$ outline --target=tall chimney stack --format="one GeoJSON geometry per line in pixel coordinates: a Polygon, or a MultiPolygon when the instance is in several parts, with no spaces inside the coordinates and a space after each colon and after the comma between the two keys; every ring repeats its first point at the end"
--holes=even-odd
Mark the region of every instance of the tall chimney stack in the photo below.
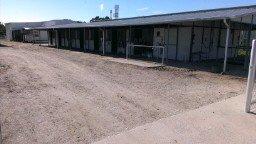
{"type": "Polygon", "coordinates": [[[115,9],[114,18],[117,19],[119,18],[119,5],[115,5],[115,9]]]}

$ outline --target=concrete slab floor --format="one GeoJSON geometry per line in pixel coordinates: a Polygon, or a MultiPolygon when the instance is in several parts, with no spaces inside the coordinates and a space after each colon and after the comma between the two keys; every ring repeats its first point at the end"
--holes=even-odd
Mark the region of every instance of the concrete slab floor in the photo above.
{"type": "Polygon", "coordinates": [[[244,112],[244,94],[221,102],[206,106],[196,110],[189,111],[185,113],[173,116],[159,120],[155,122],[138,127],[134,129],[105,139],[94,144],[150,144],[152,143],[156,144],[174,144],[179,143],[192,144],[196,143],[219,144],[225,144],[229,143],[236,144],[256,144],[256,115],[252,113],[248,114],[244,112]]]}
{"type": "Polygon", "coordinates": [[[107,57],[104,59],[114,62],[126,64],[133,65],[141,67],[152,68],[162,66],[161,63],[152,62],[139,60],[129,59],[121,58],[117,58],[107,57]]]}

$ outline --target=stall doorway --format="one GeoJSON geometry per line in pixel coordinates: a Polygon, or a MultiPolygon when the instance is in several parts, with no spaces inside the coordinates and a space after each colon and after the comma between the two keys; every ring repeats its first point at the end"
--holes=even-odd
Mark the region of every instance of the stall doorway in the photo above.
{"type": "Polygon", "coordinates": [[[117,47],[118,45],[117,40],[118,42],[117,37],[117,30],[112,30],[112,35],[111,46],[111,50],[112,54],[117,54],[117,47]]]}
{"type": "Polygon", "coordinates": [[[80,51],[84,51],[84,30],[83,29],[79,29],[79,36],[80,42],[79,40],[80,44],[80,51]]]}
{"type": "Polygon", "coordinates": [[[100,35],[99,30],[94,30],[94,49],[95,51],[99,51],[100,43],[100,38],[99,33],[100,35]]]}

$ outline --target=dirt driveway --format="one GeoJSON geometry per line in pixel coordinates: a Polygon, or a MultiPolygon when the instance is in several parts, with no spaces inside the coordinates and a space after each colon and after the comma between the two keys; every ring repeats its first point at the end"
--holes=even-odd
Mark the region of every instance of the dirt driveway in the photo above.
{"type": "Polygon", "coordinates": [[[2,129],[2,137],[4,143],[90,143],[144,124],[149,123],[168,116],[176,114],[231,97],[236,96],[243,93],[246,84],[244,79],[227,76],[223,76],[211,73],[174,68],[169,68],[163,71],[122,64],[108,61],[102,56],[51,48],[41,47],[29,44],[4,42],[11,47],[0,47],[0,121],[2,129]]]}

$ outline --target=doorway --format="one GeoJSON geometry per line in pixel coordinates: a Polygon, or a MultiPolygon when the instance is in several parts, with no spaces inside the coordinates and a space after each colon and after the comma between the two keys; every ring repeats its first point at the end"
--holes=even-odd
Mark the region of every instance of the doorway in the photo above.
{"type": "Polygon", "coordinates": [[[113,29],[112,31],[112,35],[111,46],[111,50],[112,54],[117,54],[117,45],[118,47],[117,38],[117,30],[113,29]]]}
{"type": "Polygon", "coordinates": [[[100,38],[99,33],[100,35],[99,30],[95,29],[94,32],[94,49],[95,51],[99,51],[100,43],[100,38]]]}

